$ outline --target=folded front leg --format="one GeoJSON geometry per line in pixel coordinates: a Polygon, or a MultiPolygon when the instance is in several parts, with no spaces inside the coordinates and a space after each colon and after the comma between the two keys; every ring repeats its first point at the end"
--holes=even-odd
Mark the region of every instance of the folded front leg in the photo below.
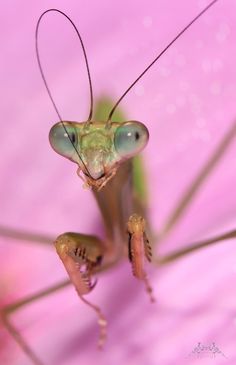
{"type": "Polygon", "coordinates": [[[146,234],[145,229],[145,222],[144,218],[136,214],[130,216],[127,224],[127,228],[129,236],[128,248],[129,258],[132,265],[132,271],[134,276],[138,279],[144,281],[146,288],[152,302],[156,301],[152,293],[152,288],[149,283],[145,269],[145,261],[151,261],[152,254],[151,247],[146,234]]]}
{"type": "Polygon", "coordinates": [[[107,322],[99,307],[91,303],[82,296],[89,293],[94,288],[96,281],[92,277],[97,268],[100,266],[104,255],[104,246],[101,240],[94,236],[72,233],[64,233],[57,238],[55,242],[56,250],[78,294],[82,301],[92,308],[98,314],[98,322],[100,329],[100,333],[98,345],[100,349],[104,343],[106,338],[107,322]]]}

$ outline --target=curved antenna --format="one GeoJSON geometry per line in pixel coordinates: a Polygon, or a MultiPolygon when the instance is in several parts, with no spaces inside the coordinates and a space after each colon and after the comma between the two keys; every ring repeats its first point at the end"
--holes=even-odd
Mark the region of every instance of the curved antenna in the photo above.
{"type": "Polygon", "coordinates": [[[61,119],[62,119],[59,112],[54,100],[46,79],[42,66],[39,54],[38,42],[38,38],[39,26],[42,19],[45,15],[46,14],[50,12],[56,12],[64,16],[70,22],[74,29],[80,41],[81,46],[83,51],[88,76],[90,93],[90,110],[88,118],[88,122],[90,122],[92,118],[93,112],[93,94],[91,78],[88,62],[86,51],[83,43],[82,38],[76,26],[70,18],[63,12],[57,9],[52,8],[47,10],[42,13],[37,22],[36,29],[35,37],[36,47],[36,54],[39,67],[41,75],[43,80],[49,96],[56,112],[60,120],[61,119]]]}
{"type": "Polygon", "coordinates": [[[51,12],[56,12],[62,15],[69,20],[69,21],[73,27],[80,41],[84,56],[85,60],[88,77],[89,82],[90,96],[90,110],[86,125],[90,125],[93,114],[93,94],[91,78],[88,62],[88,61],[85,49],[81,36],[77,28],[71,19],[63,12],[57,9],[52,8],[45,11],[41,14],[37,22],[35,34],[35,39],[36,55],[39,68],[42,78],[50,99],[58,116],[60,121],[62,124],[64,129],[67,134],[69,139],[75,150],[79,158],[88,174],[89,176],[89,172],[80,155],[69,134],[63,121],[58,109],[54,100],[46,79],[41,62],[39,52],[38,42],[39,26],[43,17],[48,13],[51,12]]]}
{"type": "Polygon", "coordinates": [[[218,0],[214,0],[207,6],[189,23],[180,31],[177,35],[158,55],[145,69],[138,77],[128,88],[122,95],[115,104],[110,113],[107,120],[106,127],[109,127],[111,123],[111,119],[117,107],[123,99],[127,94],[133,87],[156,62],[172,45],[186,30],[204,14],[209,8],[215,4],[218,0]]]}

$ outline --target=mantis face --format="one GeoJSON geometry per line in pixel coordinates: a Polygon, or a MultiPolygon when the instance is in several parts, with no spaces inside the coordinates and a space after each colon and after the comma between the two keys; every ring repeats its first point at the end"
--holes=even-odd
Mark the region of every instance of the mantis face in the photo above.
{"type": "Polygon", "coordinates": [[[52,127],[49,134],[49,140],[52,147],[57,153],[65,157],[78,164],[79,167],[78,172],[83,172],[86,185],[95,187],[99,190],[114,176],[119,165],[124,161],[132,157],[144,149],[148,141],[149,133],[145,125],[140,122],[134,121],[128,121],[123,123],[112,122],[109,126],[104,122],[97,122],[93,123],[89,122],[59,122],[52,127]]]}

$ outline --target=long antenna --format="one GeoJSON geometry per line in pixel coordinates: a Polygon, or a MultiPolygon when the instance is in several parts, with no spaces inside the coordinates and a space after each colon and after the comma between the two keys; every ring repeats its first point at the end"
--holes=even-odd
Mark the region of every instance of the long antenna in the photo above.
{"type": "Polygon", "coordinates": [[[36,54],[39,67],[41,75],[43,80],[49,96],[56,112],[60,120],[62,120],[62,119],[59,112],[47,82],[46,79],[42,66],[39,54],[38,41],[39,26],[43,17],[48,13],[51,12],[56,12],[62,15],[66,18],[67,18],[73,27],[80,41],[81,46],[83,51],[88,76],[90,93],[90,110],[88,118],[88,122],[91,121],[93,114],[93,94],[91,78],[88,62],[86,51],[83,43],[82,38],[76,26],[70,18],[63,12],[57,9],[52,8],[47,10],[42,13],[37,22],[36,29],[35,38],[36,50],[36,54]]]}
{"type": "Polygon", "coordinates": [[[88,174],[89,176],[89,172],[80,155],[80,154],[72,140],[70,134],[69,134],[60,114],[52,95],[51,91],[48,85],[43,69],[40,58],[39,51],[38,42],[39,26],[43,17],[48,13],[51,12],[56,12],[62,15],[69,20],[69,21],[73,27],[80,41],[81,46],[83,51],[88,76],[90,93],[90,110],[87,122],[88,126],[91,122],[91,121],[93,114],[93,92],[90,72],[89,68],[88,61],[84,45],[80,34],[77,28],[71,19],[63,12],[57,9],[52,8],[47,10],[42,13],[37,22],[35,34],[35,38],[36,54],[38,64],[40,72],[41,75],[47,91],[51,101],[62,125],[69,139],[79,158],[84,167],[88,174]]]}
{"type": "Polygon", "coordinates": [[[162,51],[145,69],[138,77],[128,88],[115,104],[110,113],[107,120],[106,126],[109,127],[111,123],[111,119],[117,107],[123,99],[127,94],[133,87],[156,62],[171,46],[191,25],[195,22],[211,7],[219,0],[214,0],[199,13],[190,23],[181,30],[177,35],[162,51]]]}

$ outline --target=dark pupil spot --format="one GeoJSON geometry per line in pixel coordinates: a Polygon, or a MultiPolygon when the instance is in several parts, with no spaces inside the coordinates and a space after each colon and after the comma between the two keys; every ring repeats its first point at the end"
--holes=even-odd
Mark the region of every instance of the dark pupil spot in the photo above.
{"type": "Polygon", "coordinates": [[[139,133],[137,132],[135,132],[135,140],[137,141],[140,137],[139,133]]]}
{"type": "Polygon", "coordinates": [[[73,144],[74,144],[76,140],[75,133],[72,133],[71,136],[71,140],[73,144]]]}

